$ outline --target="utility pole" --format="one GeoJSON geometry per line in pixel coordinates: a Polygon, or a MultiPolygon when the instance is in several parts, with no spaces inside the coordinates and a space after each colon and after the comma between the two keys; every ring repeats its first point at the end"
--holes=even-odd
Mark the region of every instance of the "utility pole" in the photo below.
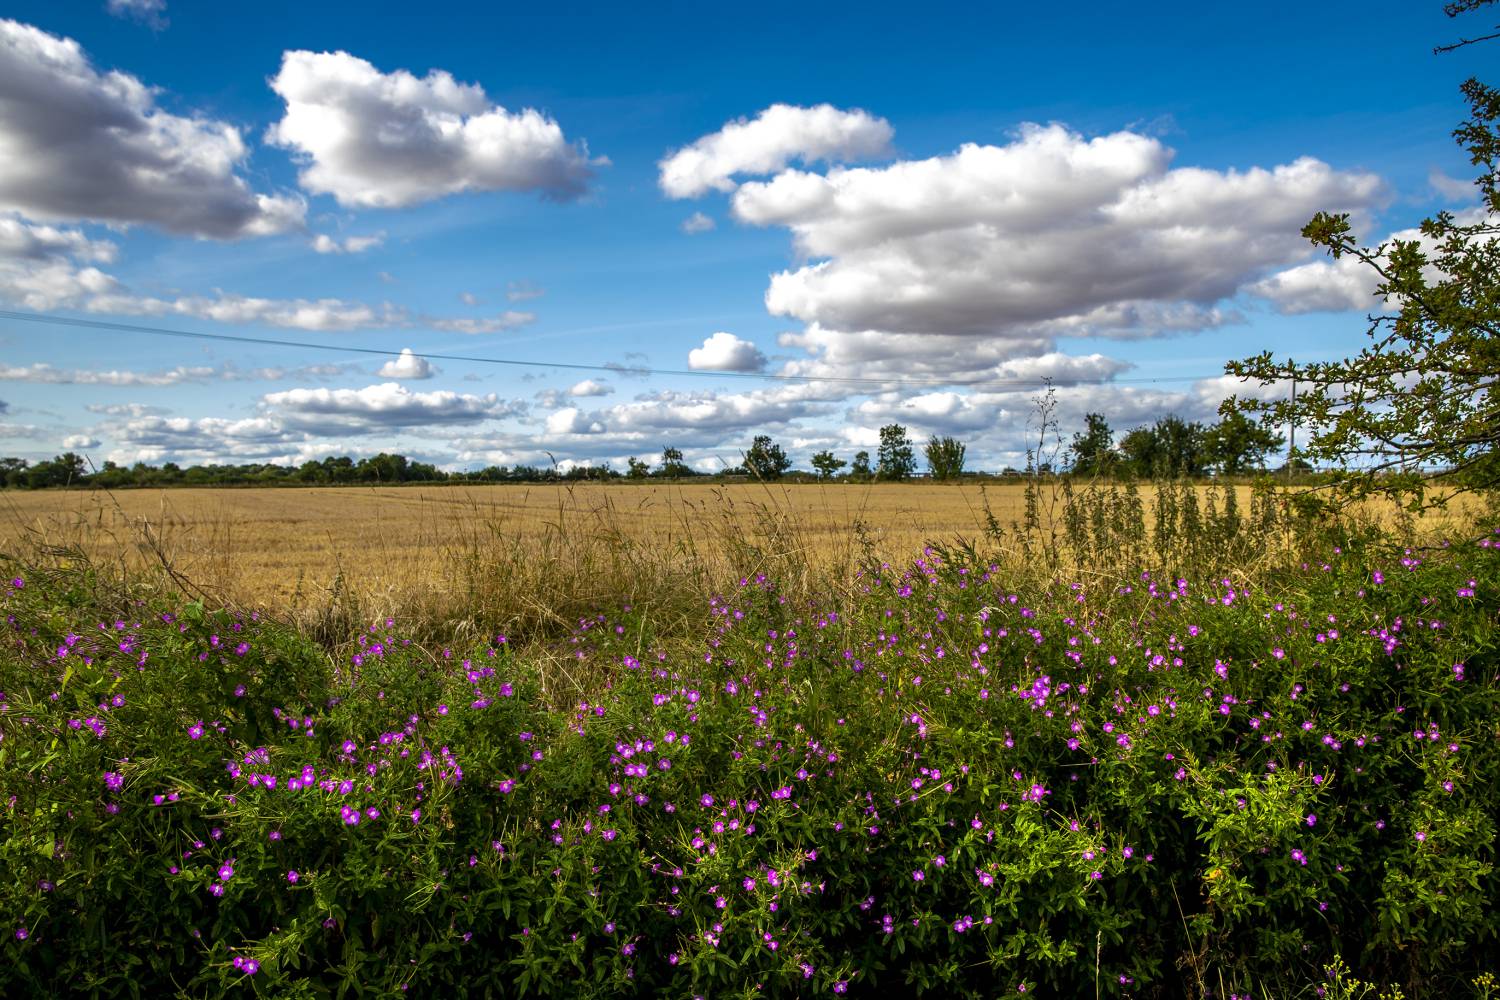
{"type": "Polygon", "coordinates": [[[1295,411],[1297,383],[1294,365],[1293,368],[1291,396],[1292,411],[1289,415],[1289,448],[1287,460],[1287,479],[1289,485],[1291,481],[1293,458],[1295,451],[1296,416],[1295,411]]]}

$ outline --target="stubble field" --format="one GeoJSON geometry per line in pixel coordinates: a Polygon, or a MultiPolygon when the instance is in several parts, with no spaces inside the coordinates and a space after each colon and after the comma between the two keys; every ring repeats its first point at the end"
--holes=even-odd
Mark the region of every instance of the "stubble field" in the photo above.
{"type": "Polygon", "coordinates": [[[279,605],[330,586],[338,575],[384,588],[441,586],[456,559],[487,547],[547,554],[560,544],[647,549],[662,557],[714,562],[731,546],[777,537],[784,557],[794,554],[821,566],[841,562],[864,539],[879,552],[906,557],[928,541],[977,536],[983,530],[985,503],[1004,525],[1022,516],[1022,487],[1014,485],[989,486],[908,483],[831,485],[673,484],[196,489],[11,493],[4,498],[0,545],[11,548],[37,541],[79,546],[93,557],[140,567],[157,561],[151,538],[185,578],[248,603],[279,605]]]}
{"type": "MultiPolygon", "coordinates": [[[[123,578],[168,569],[179,588],[240,605],[294,613],[337,601],[358,600],[362,614],[429,614],[460,604],[484,604],[478,589],[493,584],[535,600],[571,591],[601,599],[649,590],[652,583],[697,574],[701,583],[720,584],[728,575],[763,569],[841,579],[869,559],[904,561],[927,545],[982,541],[997,557],[1012,555],[1003,539],[985,538],[987,527],[1011,528],[1026,519],[1025,483],[906,484],[541,484],[452,487],[218,488],[153,490],[8,492],[0,501],[0,553],[21,556],[43,550],[80,555],[123,578]]],[[[1054,484],[1039,489],[1043,532],[1064,530],[1063,500],[1054,484]]],[[[1151,545],[1159,488],[1145,483],[1139,493],[1147,527],[1141,543],[1151,545]]],[[[1428,517],[1423,528],[1437,532],[1476,513],[1472,503],[1459,503],[1450,514],[1428,517]]],[[[1199,485],[1194,492],[1207,511],[1223,488],[1199,485]]],[[[1251,485],[1233,486],[1239,509],[1250,511],[1251,485]]],[[[1394,510],[1387,505],[1364,513],[1387,522],[1394,510]]],[[[1114,483],[1103,490],[1119,502],[1122,489],[1114,483]]]]}

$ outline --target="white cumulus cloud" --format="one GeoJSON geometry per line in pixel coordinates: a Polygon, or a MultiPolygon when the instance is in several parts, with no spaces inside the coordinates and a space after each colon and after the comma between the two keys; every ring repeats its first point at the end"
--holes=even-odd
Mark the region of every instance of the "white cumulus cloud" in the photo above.
{"type": "Polygon", "coordinates": [[[547,433],[557,435],[580,434],[599,434],[605,430],[604,425],[575,407],[564,407],[553,412],[546,417],[545,426],[547,433]]]}
{"type": "Polygon", "coordinates": [[[402,207],[464,191],[535,191],[557,199],[576,198],[585,191],[593,169],[585,144],[569,142],[556,122],[530,107],[515,113],[491,103],[480,85],[459,83],[448,72],[433,69],[423,78],[401,69],[385,74],[369,62],[345,52],[297,51],[284,52],[281,68],[270,84],[285,103],[284,117],[267,131],[268,142],[293,150],[303,163],[299,182],[310,192],[333,195],[343,206],[402,207]]]}
{"type": "Polygon", "coordinates": [[[968,144],[948,155],[869,168],[833,168],[823,173],[795,170],[739,187],[731,201],[735,216],[748,224],[786,227],[806,264],[774,275],[765,296],[769,312],[803,321],[804,331],[783,340],[826,358],[846,356],[870,360],[945,359],[968,370],[975,350],[999,360],[1049,352],[1056,337],[1143,337],[1213,328],[1239,318],[1225,303],[1273,269],[1299,263],[1310,253],[1298,233],[1304,220],[1320,208],[1362,214],[1385,198],[1385,187],[1374,174],[1338,170],[1309,157],[1276,167],[1222,170],[1171,167],[1172,152],[1157,139],[1125,131],[1089,139],[1058,125],[1028,125],[1005,145],[968,144]]]}
{"type": "Polygon", "coordinates": [[[1368,312],[1379,310],[1383,303],[1375,297],[1375,287],[1380,279],[1371,268],[1354,258],[1345,256],[1337,260],[1308,262],[1276,273],[1250,286],[1249,291],[1270,301],[1280,313],[1293,314],[1322,311],[1338,311],[1362,309],[1368,312]]]}
{"type": "Polygon", "coordinates": [[[120,285],[114,277],[94,267],[79,267],[69,260],[54,258],[0,257],[0,300],[17,304],[34,311],[48,311],[61,307],[72,306],[115,291],[120,285]]]}
{"type": "Polygon", "coordinates": [[[78,304],[89,311],[116,315],[185,316],[233,324],[258,324],[275,327],[329,332],[404,325],[408,320],[401,310],[386,304],[374,305],[331,298],[314,300],[302,299],[277,299],[218,292],[212,296],[193,295],[167,299],[129,294],[96,294],[78,304]]]}
{"type": "Polygon", "coordinates": [[[353,236],[340,240],[325,234],[318,234],[311,242],[312,249],[319,254],[358,254],[381,246],[384,241],[384,233],[367,236],[353,236]]]}
{"type": "Polygon", "coordinates": [[[390,428],[472,423],[513,415],[518,407],[491,394],[479,396],[448,391],[414,392],[395,381],[359,388],[299,388],[266,394],[261,401],[267,416],[286,428],[314,434],[369,432],[390,428]]]}
{"type": "Polygon", "coordinates": [[[51,226],[30,224],[19,219],[0,217],[0,259],[48,260],[64,255],[81,260],[102,263],[112,263],[116,257],[118,248],[114,243],[102,240],[93,240],[77,229],[62,229],[51,226]]]}
{"type": "Polygon", "coordinates": [[[576,398],[605,396],[614,392],[613,386],[590,379],[586,379],[575,384],[569,388],[568,395],[576,398]]]}
{"type": "Polygon", "coordinates": [[[702,346],[691,350],[688,357],[689,368],[695,370],[714,370],[740,372],[755,372],[763,370],[767,361],[766,357],[752,342],[744,340],[731,333],[720,331],[705,339],[702,346]]]}
{"type": "MultiPolygon", "coordinates": [[[[1352,255],[1346,254],[1337,259],[1316,260],[1279,271],[1250,286],[1249,291],[1268,300],[1280,313],[1291,314],[1324,311],[1358,310],[1367,314],[1378,313],[1398,306],[1397,300],[1378,297],[1375,290],[1381,279],[1375,268],[1352,255]]],[[[1431,259],[1440,251],[1436,243],[1416,227],[1393,232],[1375,249],[1377,258],[1389,251],[1397,241],[1415,243],[1431,259]]],[[[1455,214],[1455,223],[1460,226],[1483,224],[1493,227],[1500,223],[1500,218],[1490,215],[1482,206],[1473,206],[1455,214]]],[[[1430,261],[1422,271],[1429,282],[1440,282],[1445,277],[1430,261]]]]}
{"type": "Polygon", "coordinates": [[[382,377],[412,380],[430,379],[433,373],[432,367],[426,359],[413,353],[410,348],[403,348],[398,358],[394,358],[382,365],[377,374],[382,377]]]}
{"type": "Polygon", "coordinates": [[[695,198],[712,191],[729,192],[735,188],[734,174],[769,175],[785,168],[790,162],[846,161],[885,154],[894,132],[887,121],[857,109],[846,111],[825,103],[811,108],[775,103],[750,120],[741,118],[667,156],[659,164],[659,182],[663,191],[671,198],[695,198]]]}
{"type": "Polygon", "coordinates": [[[301,229],[307,207],[300,196],[257,194],[237,172],[250,152],[236,127],[208,117],[172,114],[157,105],[157,91],[124,71],[99,72],[77,42],[13,20],[0,20],[0,161],[0,211],[13,211],[40,221],[94,221],[123,225],[145,223],[175,234],[230,239],[301,229]]]}

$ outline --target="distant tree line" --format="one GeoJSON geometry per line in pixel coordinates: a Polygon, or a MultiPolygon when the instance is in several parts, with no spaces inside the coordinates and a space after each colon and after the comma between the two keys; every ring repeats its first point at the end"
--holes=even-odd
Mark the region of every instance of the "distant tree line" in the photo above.
{"type": "MultiPolygon", "coordinates": [[[[331,456],[296,466],[261,463],[181,466],[176,463],[119,465],[108,461],[94,470],[82,456],[70,452],[33,464],[16,457],[0,459],[0,486],[25,489],[80,486],[108,488],[183,486],[309,486],[426,483],[484,483],[678,479],[705,476],[686,464],[681,449],[666,446],[655,463],[631,456],[622,470],[601,466],[542,467],[493,465],[478,470],[450,472],[399,454],[382,453],[356,460],[348,456],[331,456]]],[[[1280,448],[1284,437],[1236,412],[1210,426],[1169,415],[1152,424],[1129,431],[1117,443],[1104,415],[1090,412],[1061,460],[1063,468],[1077,475],[1149,478],[1245,474],[1261,467],[1268,453],[1280,448]]],[[[918,476],[918,448],[901,424],[882,426],[874,453],[860,449],[847,462],[826,448],[810,457],[811,472],[797,471],[783,448],[768,435],[755,435],[740,463],[712,475],[717,479],[744,477],[758,480],[901,481],[918,476]]],[[[919,449],[929,478],[943,482],[985,474],[966,471],[966,444],[950,436],[933,436],[919,449]]],[[[1042,472],[1054,471],[1049,463],[1037,463],[1042,472]]],[[[999,475],[1019,475],[1018,470],[1008,468],[999,475]]]]}
{"type": "Polygon", "coordinates": [[[1103,414],[1087,413],[1084,430],[1075,434],[1069,452],[1071,471],[1079,475],[1128,476],[1139,478],[1200,477],[1211,471],[1223,475],[1241,475],[1263,467],[1267,455],[1283,446],[1285,437],[1237,412],[1231,412],[1213,426],[1185,421],[1174,415],[1165,416],[1151,425],[1132,429],[1116,445],[1113,434],[1103,414]]]}

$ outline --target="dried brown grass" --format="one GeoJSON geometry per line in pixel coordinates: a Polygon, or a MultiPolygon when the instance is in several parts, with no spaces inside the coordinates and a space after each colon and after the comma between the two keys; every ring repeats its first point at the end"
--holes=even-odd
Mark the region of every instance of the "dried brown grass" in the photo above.
{"type": "MultiPolygon", "coordinates": [[[[145,580],[215,603],[255,606],[303,624],[332,644],[376,617],[396,617],[449,634],[503,629],[522,634],[564,630],[582,616],[633,603],[673,620],[701,615],[705,596],[740,576],[765,572],[791,591],[833,590],[847,583],[856,567],[881,559],[905,563],[927,543],[984,548],[988,556],[1025,562],[1027,546],[992,530],[1025,522],[1026,498],[1021,484],[915,484],[616,484],[213,489],[11,492],[0,498],[0,553],[30,561],[86,560],[100,573],[119,582],[145,580]]],[[[1250,487],[1236,487],[1242,509],[1250,508],[1250,487]]],[[[1140,491],[1148,510],[1156,501],[1156,489],[1140,491]]]]}

